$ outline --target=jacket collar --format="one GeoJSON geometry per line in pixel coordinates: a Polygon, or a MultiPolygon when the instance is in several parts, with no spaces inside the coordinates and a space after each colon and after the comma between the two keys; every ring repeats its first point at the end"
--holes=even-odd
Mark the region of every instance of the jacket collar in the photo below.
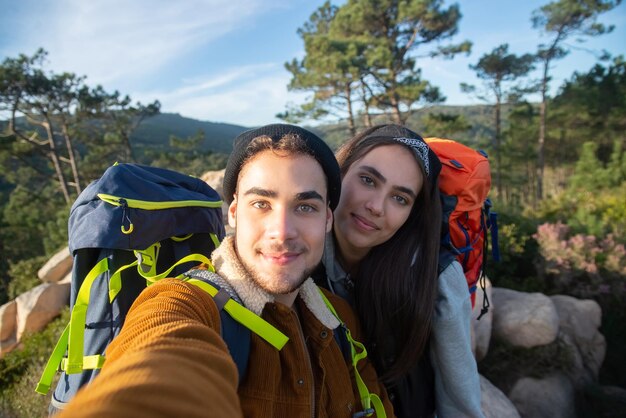
{"type": "MultiPolygon", "coordinates": [[[[217,273],[230,284],[242,301],[244,306],[260,316],[266,303],[274,303],[274,296],[259,287],[250,277],[249,273],[241,263],[234,247],[234,236],[227,236],[212,254],[212,260],[217,273]]],[[[299,288],[298,295],[307,307],[322,324],[330,329],[335,329],[341,324],[325,304],[313,279],[309,277],[299,288]]]]}

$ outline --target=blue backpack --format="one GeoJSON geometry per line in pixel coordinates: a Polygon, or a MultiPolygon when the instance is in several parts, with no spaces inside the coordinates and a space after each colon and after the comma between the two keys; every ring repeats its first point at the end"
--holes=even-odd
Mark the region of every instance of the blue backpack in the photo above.
{"type": "MultiPolygon", "coordinates": [[[[43,394],[47,393],[58,370],[62,372],[52,398],[51,410],[60,408],[74,396],[78,389],[95,377],[105,361],[104,351],[114,337],[118,335],[131,304],[146,286],[164,277],[178,277],[200,263],[209,263],[210,255],[225,235],[221,209],[221,200],[216,191],[199,179],[169,170],[133,164],[117,164],[106,170],[102,177],[89,185],[80,195],[71,208],[69,222],[69,246],[74,258],[70,299],[71,319],[55,348],[36,390],[43,394]]],[[[229,344],[229,347],[249,346],[250,331],[230,316],[225,310],[221,310],[223,337],[237,340],[243,344],[229,344]]],[[[233,352],[233,356],[241,374],[246,372],[247,352],[233,352]]]]}

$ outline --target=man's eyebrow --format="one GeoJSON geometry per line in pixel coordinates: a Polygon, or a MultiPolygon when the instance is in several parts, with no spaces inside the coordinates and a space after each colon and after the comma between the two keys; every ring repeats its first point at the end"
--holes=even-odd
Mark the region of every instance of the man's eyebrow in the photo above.
{"type": "Polygon", "coordinates": [[[312,190],[314,191],[309,191],[303,192],[296,194],[296,199],[297,201],[308,200],[312,199],[324,201],[323,197],[316,191],[312,190]]]}
{"type": "MultiPolygon", "coordinates": [[[[365,165],[360,167],[363,170],[369,172],[373,176],[383,183],[387,183],[387,178],[375,168],[370,166],[365,165]]],[[[417,197],[415,192],[411,189],[403,186],[394,186],[393,188],[398,191],[409,195],[413,200],[417,197]]]]}
{"type": "MultiPolygon", "coordinates": [[[[251,195],[255,195],[264,197],[269,198],[274,198],[278,197],[278,192],[258,187],[253,187],[242,193],[246,196],[251,195]]],[[[298,201],[308,200],[312,199],[324,201],[323,197],[316,191],[312,190],[299,193],[295,194],[295,200],[298,201]]]]}
{"type": "Polygon", "coordinates": [[[258,195],[263,197],[274,198],[278,196],[277,192],[270,190],[265,189],[258,187],[252,187],[243,193],[245,196],[250,195],[258,195]]]}

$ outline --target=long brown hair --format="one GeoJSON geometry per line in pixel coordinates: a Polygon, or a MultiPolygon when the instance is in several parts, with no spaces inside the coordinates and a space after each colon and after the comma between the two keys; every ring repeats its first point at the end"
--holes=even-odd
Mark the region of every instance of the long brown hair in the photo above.
{"type": "MultiPolygon", "coordinates": [[[[410,371],[417,363],[424,352],[429,339],[437,289],[439,243],[440,235],[441,209],[437,181],[440,164],[433,153],[429,150],[430,166],[428,177],[424,161],[416,156],[416,161],[425,179],[424,184],[414,203],[408,219],[389,240],[371,249],[367,256],[361,261],[354,276],[355,282],[355,306],[368,342],[368,351],[372,357],[381,378],[386,383],[391,383],[410,371]]],[[[414,147],[398,142],[398,138],[413,138],[423,141],[419,135],[399,125],[381,125],[367,129],[345,143],[336,154],[343,177],[352,164],[362,158],[375,147],[392,144],[405,146],[415,155],[414,147]]]]}

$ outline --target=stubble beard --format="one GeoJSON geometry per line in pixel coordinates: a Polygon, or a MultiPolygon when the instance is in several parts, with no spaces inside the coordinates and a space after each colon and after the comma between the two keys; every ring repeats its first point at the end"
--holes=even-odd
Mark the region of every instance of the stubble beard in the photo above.
{"type": "MultiPolygon", "coordinates": [[[[310,276],[314,270],[313,268],[304,270],[300,276],[295,280],[289,278],[288,274],[282,273],[275,274],[271,276],[260,271],[255,266],[248,263],[240,258],[240,262],[253,282],[263,290],[271,294],[289,294],[299,289],[302,285],[310,276]]],[[[271,251],[279,252],[280,251],[304,251],[299,246],[286,243],[282,244],[276,244],[271,246],[271,251]]],[[[260,252],[258,247],[255,251],[260,252]]]]}

